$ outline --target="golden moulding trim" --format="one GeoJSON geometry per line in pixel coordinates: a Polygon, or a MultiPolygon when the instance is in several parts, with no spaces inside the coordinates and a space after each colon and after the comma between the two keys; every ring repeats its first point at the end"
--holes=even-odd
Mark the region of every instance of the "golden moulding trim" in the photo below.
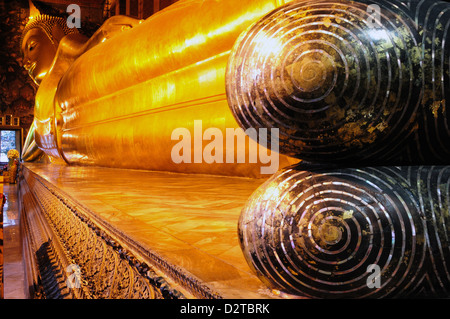
{"type": "MultiPolygon", "coordinates": [[[[99,220],[93,221],[95,214],[83,207],[79,203],[75,203],[65,194],[43,179],[26,168],[21,168],[20,183],[26,182],[38,205],[56,238],[60,243],[68,260],[80,267],[81,273],[80,287],[85,293],[81,294],[81,298],[144,299],[180,299],[187,298],[181,292],[173,288],[162,276],[158,275],[152,267],[138,259],[135,255],[118,242],[125,239],[118,233],[111,234],[111,228],[99,220]]],[[[138,250],[156,268],[168,276],[196,298],[220,299],[222,297],[195,278],[179,268],[168,263],[161,257],[150,251],[141,247],[135,242],[130,239],[127,244],[138,250]]],[[[68,277],[68,273],[64,272],[63,276],[68,277]]],[[[49,244],[41,249],[48,249],[49,244]]],[[[45,256],[52,254],[47,252],[45,256]]]]}

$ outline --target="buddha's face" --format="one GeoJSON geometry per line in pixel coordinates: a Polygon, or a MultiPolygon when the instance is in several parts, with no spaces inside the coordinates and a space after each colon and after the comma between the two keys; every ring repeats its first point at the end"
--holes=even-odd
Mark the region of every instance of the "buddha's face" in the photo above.
{"type": "Polygon", "coordinates": [[[55,56],[57,48],[43,30],[39,28],[33,28],[24,36],[22,45],[23,61],[24,67],[28,72],[30,76],[37,85],[39,85],[52,66],[53,60],[55,56]]]}

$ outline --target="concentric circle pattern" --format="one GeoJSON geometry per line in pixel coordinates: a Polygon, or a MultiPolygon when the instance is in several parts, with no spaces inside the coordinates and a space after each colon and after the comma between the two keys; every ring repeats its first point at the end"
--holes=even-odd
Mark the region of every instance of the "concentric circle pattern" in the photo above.
{"type": "Polygon", "coordinates": [[[255,192],[242,212],[239,224],[239,234],[242,248],[249,265],[269,287],[293,294],[317,298],[346,298],[428,296],[449,297],[450,291],[449,208],[450,199],[448,186],[450,171],[449,167],[386,167],[355,169],[348,168],[310,171],[299,170],[295,167],[283,170],[270,179],[255,192]]]}
{"type": "Polygon", "coordinates": [[[421,100],[422,80],[421,59],[416,57],[421,38],[407,7],[383,0],[370,1],[322,0],[315,1],[299,0],[280,7],[258,21],[240,36],[231,53],[226,73],[226,88],[229,105],[240,126],[244,128],[280,128],[280,153],[310,161],[341,163],[351,161],[360,163],[381,164],[394,159],[417,127],[414,119],[421,100]],[[375,16],[372,9],[375,4],[379,9],[379,15],[375,16]]]}
{"type": "Polygon", "coordinates": [[[414,138],[410,143],[407,161],[411,162],[418,161],[429,164],[449,164],[450,160],[450,110],[449,106],[450,96],[450,3],[441,1],[427,0],[409,1],[410,16],[420,28],[421,44],[416,50],[414,58],[423,60],[422,77],[423,97],[416,116],[418,129],[415,133],[414,138]]]}
{"type": "Polygon", "coordinates": [[[450,297],[450,167],[428,165],[448,165],[450,161],[450,121],[447,103],[450,99],[450,3],[432,0],[402,1],[368,0],[349,1],[296,0],[275,10],[254,24],[240,37],[231,53],[226,76],[227,97],[234,116],[243,128],[279,128],[281,153],[315,163],[285,169],[274,175],[253,194],[242,211],[239,223],[239,232],[241,247],[250,266],[267,286],[292,294],[316,298],[413,297],[450,297]],[[390,166],[388,165],[420,165],[429,166],[390,166]]]}

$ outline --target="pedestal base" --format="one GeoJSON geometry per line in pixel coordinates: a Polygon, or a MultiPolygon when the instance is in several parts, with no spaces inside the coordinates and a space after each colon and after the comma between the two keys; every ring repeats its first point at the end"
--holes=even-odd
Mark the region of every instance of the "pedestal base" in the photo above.
{"type": "Polygon", "coordinates": [[[241,209],[251,194],[265,180],[102,168],[96,167],[80,167],[24,163],[19,175],[22,222],[24,229],[29,280],[33,282],[35,296],[70,298],[276,298],[251,271],[240,249],[237,231],[237,225],[241,209]]]}

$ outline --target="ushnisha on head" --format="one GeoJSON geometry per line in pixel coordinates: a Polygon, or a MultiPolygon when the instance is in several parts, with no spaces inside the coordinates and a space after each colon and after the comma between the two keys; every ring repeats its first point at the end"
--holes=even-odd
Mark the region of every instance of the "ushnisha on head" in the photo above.
{"type": "Polygon", "coordinates": [[[22,54],[23,54],[23,65],[35,83],[39,85],[44,77],[49,71],[51,67],[60,41],[65,35],[78,32],[77,28],[69,28],[67,25],[66,20],[60,17],[51,16],[43,14],[31,18],[23,30],[20,42],[22,54]]]}

